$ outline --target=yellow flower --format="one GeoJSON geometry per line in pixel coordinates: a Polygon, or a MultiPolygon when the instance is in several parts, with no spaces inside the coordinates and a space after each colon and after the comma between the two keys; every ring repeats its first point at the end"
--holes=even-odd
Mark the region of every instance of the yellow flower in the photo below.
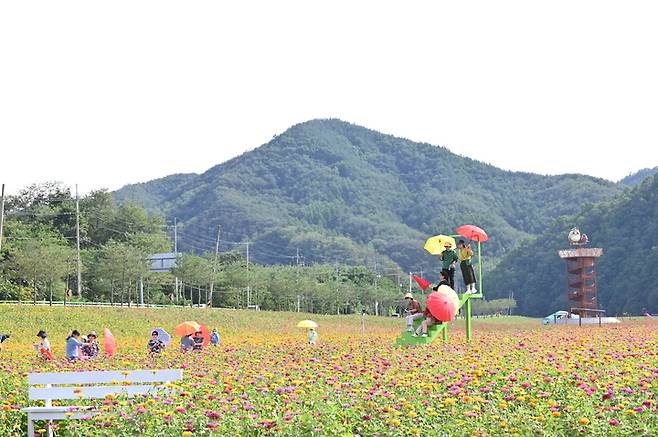
{"type": "Polygon", "coordinates": [[[552,412],[552,416],[555,417],[559,417],[561,416],[561,412],[557,411],[553,411],[555,412],[552,412]]]}
{"type": "Polygon", "coordinates": [[[192,432],[190,431],[183,431],[182,435],[185,436],[191,436],[192,434],[192,432]]]}
{"type": "Polygon", "coordinates": [[[590,421],[588,418],[582,417],[577,421],[582,425],[587,425],[591,422],[590,421]]]}

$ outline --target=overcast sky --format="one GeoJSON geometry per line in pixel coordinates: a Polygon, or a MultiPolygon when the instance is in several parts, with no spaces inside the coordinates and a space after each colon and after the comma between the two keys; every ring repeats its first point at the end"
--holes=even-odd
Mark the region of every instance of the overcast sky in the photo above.
{"type": "Polygon", "coordinates": [[[615,180],[644,167],[658,166],[658,1],[490,1],[479,2],[334,1],[121,1],[84,1],[20,1],[0,3],[0,179],[11,193],[30,183],[53,179],[79,185],[82,192],[103,187],[111,189],[176,173],[202,171],[266,142],[293,124],[315,118],[338,118],[394,135],[445,146],[452,151],[508,169],[550,174],[578,172],[615,180]]]}

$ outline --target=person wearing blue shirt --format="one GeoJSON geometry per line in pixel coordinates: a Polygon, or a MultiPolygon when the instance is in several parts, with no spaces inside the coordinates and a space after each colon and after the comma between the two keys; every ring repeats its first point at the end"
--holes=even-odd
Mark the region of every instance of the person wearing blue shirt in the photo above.
{"type": "Polygon", "coordinates": [[[220,342],[220,337],[218,333],[216,328],[213,328],[210,337],[211,344],[214,346],[218,346],[220,342]]]}
{"type": "Polygon", "coordinates": [[[80,359],[80,348],[83,343],[79,340],[80,334],[77,330],[73,330],[70,336],[66,340],[66,355],[69,360],[76,360],[80,359]]]}
{"type": "Polygon", "coordinates": [[[192,334],[191,334],[181,337],[180,345],[181,351],[182,352],[187,352],[193,349],[194,345],[194,341],[192,338],[192,334]]]}

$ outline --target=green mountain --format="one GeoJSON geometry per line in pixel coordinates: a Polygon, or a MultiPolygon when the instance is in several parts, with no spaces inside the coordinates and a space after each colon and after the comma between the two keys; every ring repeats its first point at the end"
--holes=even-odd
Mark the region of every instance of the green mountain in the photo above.
{"type": "MultiPolygon", "coordinates": [[[[450,233],[460,224],[473,223],[487,230],[492,238],[485,245],[490,266],[519,241],[542,232],[555,217],[577,213],[583,198],[595,202],[619,194],[623,188],[608,181],[581,175],[544,176],[535,174],[505,171],[484,163],[452,153],[445,148],[394,137],[338,120],[311,120],[294,126],[265,145],[197,175],[177,175],[142,184],[126,186],[114,194],[118,201],[134,200],[156,209],[169,218],[176,217],[179,223],[179,249],[213,250],[218,226],[224,241],[250,242],[250,258],[259,263],[296,263],[297,248],[306,263],[366,264],[372,267],[400,267],[406,271],[432,271],[428,278],[435,279],[439,268],[436,260],[421,248],[428,235],[450,233]]],[[[231,243],[223,243],[222,250],[237,247],[231,243]]]]}
{"type": "Polygon", "coordinates": [[[557,250],[568,248],[567,233],[571,227],[577,226],[588,235],[590,242],[588,246],[604,248],[603,256],[597,260],[597,282],[600,307],[612,315],[627,313],[638,314],[644,309],[658,313],[658,209],[658,175],[649,178],[632,190],[611,200],[594,205],[585,205],[580,213],[571,217],[562,217],[550,225],[540,236],[517,247],[506,256],[488,278],[487,289],[491,298],[507,296],[513,292],[519,313],[536,316],[546,315],[555,311],[570,308],[566,295],[566,283],[565,262],[558,257],[557,250]]]}
{"type": "Polygon", "coordinates": [[[653,168],[646,168],[638,171],[627,176],[619,181],[619,184],[630,186],[635,186],[643,182],[647,178],[652,176],[658,173],[658,166],[653,168]]]}

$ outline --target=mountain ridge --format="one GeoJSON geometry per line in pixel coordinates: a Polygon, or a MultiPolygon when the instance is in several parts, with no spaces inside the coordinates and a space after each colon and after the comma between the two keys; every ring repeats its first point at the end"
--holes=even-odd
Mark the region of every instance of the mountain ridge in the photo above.
{"type": "Polygon", "coordinates": [[[498,257],[511,248],[515,242],[538,233],[555,217],[577,212],[583,197],[595,202],[620,193],[623,189],[609,181],[584,175],[544,176],[526,172],[514,172],[452,153],[445,147],[411,141],[334,119],[318,119],[296,124],[267,143],[198,174],[171,179],[167,177],[135,186],[129,185],[114,193],[118,201],[137,201],[168,216],[176,216],[182,224],[181,247],[207,250],[218,225],[229,239],[262,243],[263,252],[254,251],[256,262],[283,263],[300,247],[308,262],[326,262],[339,259],[347,263],[372,263],[377,256],[388,267],[400,266],[405,270],[436,269],[436,259],[422,252],[422,241],[431,234],[452,232],[457,225],[475,222],[493,235],[489,247],[491,256],[498,257]]]}

